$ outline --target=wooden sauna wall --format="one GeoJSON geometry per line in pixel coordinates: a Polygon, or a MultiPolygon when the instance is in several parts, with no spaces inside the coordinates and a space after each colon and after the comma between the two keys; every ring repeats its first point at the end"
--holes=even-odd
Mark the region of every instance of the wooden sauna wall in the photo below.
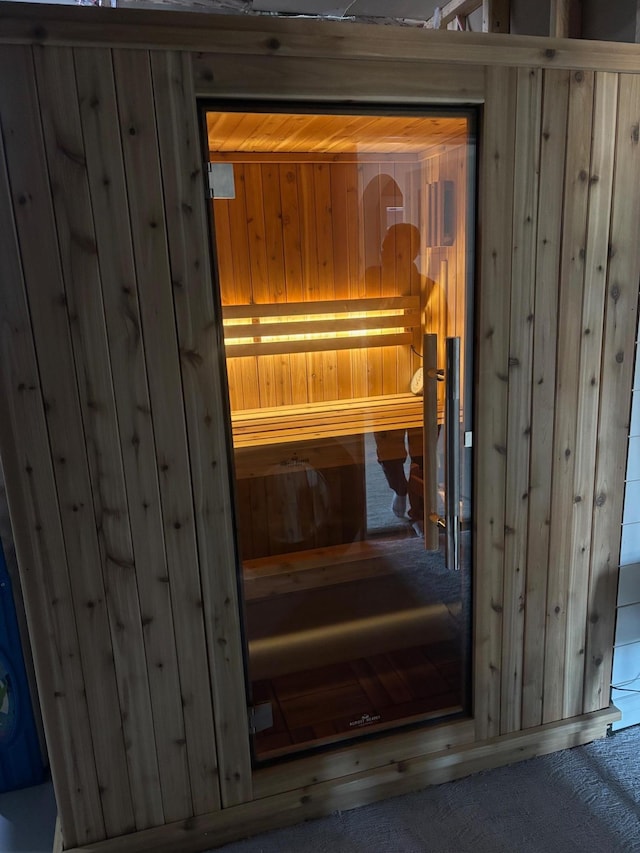
{"type": "MultiPolygon", "coordinates": [[[[449,764],[466,749],[474,770],[491,763],[485,752],[523,755],[507,733],[530,728],[529,755],[556,742],[544,722],[565,719],[562,730],[579,736],[590,721],[576,715],[607,707],[640,265],[640,80],[637,48],[531,42],[460,33],[374,32],[301,22],[220,19],[194,29],[129,27],[117,10],[97,10],[95,31],[71,9],[51,11],[50,37],[119,41],[125,48],[1,45],[0,110],[0,317],[2,333],[0,445],[65,848],[173,821],[174,846],[203,824],[237,836],[250,825],[299,819],[335,808],[336,790],[348,805],[456,774],[449,764]],[[398,756],[399,736],[253,774],[248,754],[227,471],[226,412],[219,385],[222,357],[213,294],[194,95],[277,97],[286,83],[297,97],[379,98],[484,98],[480,178],[475,454],[474,744],[459,745],[469,734],[465,721],[446,728],[446,739],[417,738],[398,756]],[[182,44],[210,42],[212,54],[137,49],[169,33],[182,44]],[[439,748],[440,769],[434,776],[428,755],[439,748]],[[227,808],[208,823],[190,818],[227,808]],[[552,68],[561,61],[586,70],[552,68]]],[[[34,41],[30,8],[13,12],[6,41],[34,41]]]]}
{"type": "Polygon", "coordinates": [[[201,815],[249,798],[249,758],[236,594],[218,337],[213,305],[203,185],[191,179],[202,170],[194,98],[179,93],[192,90],[190,56],[159,51],[12,47],[0,49],[0,77],[13,83],[1,88],[0,210],[3,352],[2,455],[33,645],[53,776],[65,843],[69,847],[201,815]]]}
{"type": "Polygon", "coordinates": [[[625,458],[640,271],[640,195],[635,191],[640,175],[640,76],[602,72],[522,69],[488,69],[480,217],[482,259],[477,328],[478,359],[476,447],[475,715],[478,738],[508,733],[608,706],[625,458]]]}
{"type": "MultiPolygon", "coordinates": [[[[421,167],[416,157],[400,159],[346,156],[336,163],[334,157],[293,160],[291,155],[279,164],[271,154],[268,163],[261,163],[258,156],[246,161],[238,154],[234,163],[236,199],[213,202],[222,305],[232,305],[309,302],[312,314],[314,301],[408,295],[413,292],[409,276],[381,277],[380,247],[385,234],[387,207],[404,206],[404,220],[421,226],[421,167]]],[[[408,392],[415,359],[407,345],[346,350],[239,357],[227,359],[230,399],[232,410],[301,404],[408,392]]],[[[406,259],[398,259],[397,270],[406,268],[406,259]]]]}

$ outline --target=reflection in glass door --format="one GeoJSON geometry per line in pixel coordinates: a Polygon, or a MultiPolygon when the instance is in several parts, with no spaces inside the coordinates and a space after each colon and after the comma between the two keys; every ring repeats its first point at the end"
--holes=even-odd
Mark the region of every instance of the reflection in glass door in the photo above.
{"type": "Polygon", "coordinates": [[[261,761],[402,726],[469,713],[471,450],[470,396],[472,207],[475,153],[472,116],[466,112],[372,114],[239,112],[224,110],[206,113],[210,159],[223,180],[212,204],[233,439],[236,512],[249,692],[259,723],[252,742],[255,760],[261,761]]]}

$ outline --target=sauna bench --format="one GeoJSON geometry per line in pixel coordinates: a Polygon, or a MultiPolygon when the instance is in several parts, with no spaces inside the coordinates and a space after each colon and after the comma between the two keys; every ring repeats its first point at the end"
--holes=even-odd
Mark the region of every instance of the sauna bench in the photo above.
{"type": "Polygon", "coordinates": [[[248,644],[252,678],[257,680],[276,677],[303,670],[313,661],[314,667],[341,663],[352,659],[444,641],[456,641],[459,636],[460,601],[459,578],[452,575],[442,582],[441,554],[425,556],[420,540],[406,539],[391,543],[354,543],[349,547],[324,548],[322,553],[289,555],[279,559],[252,561],[245,569],[248,644]]]}
{"type": "Polygon", "coordinates": [[[232,413],[233,444],[235,449],[260,447],[277,444],[361,435],[365,433],[422,426],[423,398],[410,394],[398,394],[310,404],[241,410],[232,413]]]}
{"type": "Polygon", "coordinates": [[[364,537],[367,525],[366,465],[375,460],[375,452],[365,439],[366,433],[422,427],[423,398],[408,393],[319,403],[236,411],[232,415],[236,492],[239,529],[246,532],[243,541],[244,560],[353,542],[364,537]],[[299,525],[291,527],[291,508],[295,503],[299,525]],[[319,516],[318,507],[325,507],[319,516]]]}

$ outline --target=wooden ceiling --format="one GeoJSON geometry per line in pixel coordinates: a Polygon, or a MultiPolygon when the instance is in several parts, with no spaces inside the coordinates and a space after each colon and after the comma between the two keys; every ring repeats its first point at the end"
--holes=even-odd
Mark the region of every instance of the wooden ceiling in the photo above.
{"type": "Polygon", "coordinates": [[[212,112],[207,114],[208,139],[210,152],[349,154],[420,154],[432,146],[463,139],[467,133],[468,122],[465,117],[429,117],[350,115],[327,115],[271,113],[212,112]]]}

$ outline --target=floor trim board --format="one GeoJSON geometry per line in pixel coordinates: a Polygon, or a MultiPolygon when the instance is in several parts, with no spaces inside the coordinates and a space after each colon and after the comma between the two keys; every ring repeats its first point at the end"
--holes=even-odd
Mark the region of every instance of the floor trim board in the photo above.
{"type": "Polygon", "coordinates": [[[383,766],[266,797],[218,812],[117,838],[75,848],[68,853],[195,853],[245,837],[331,813],[337,809],[347,810],[382,799],[463,777],[472,773],[501,766],[590,742],[606,735],[609,725],[619,719],[620,713],[613,705],[606,709],[557,722],[449,750],[392,761],[383,766]]]}

